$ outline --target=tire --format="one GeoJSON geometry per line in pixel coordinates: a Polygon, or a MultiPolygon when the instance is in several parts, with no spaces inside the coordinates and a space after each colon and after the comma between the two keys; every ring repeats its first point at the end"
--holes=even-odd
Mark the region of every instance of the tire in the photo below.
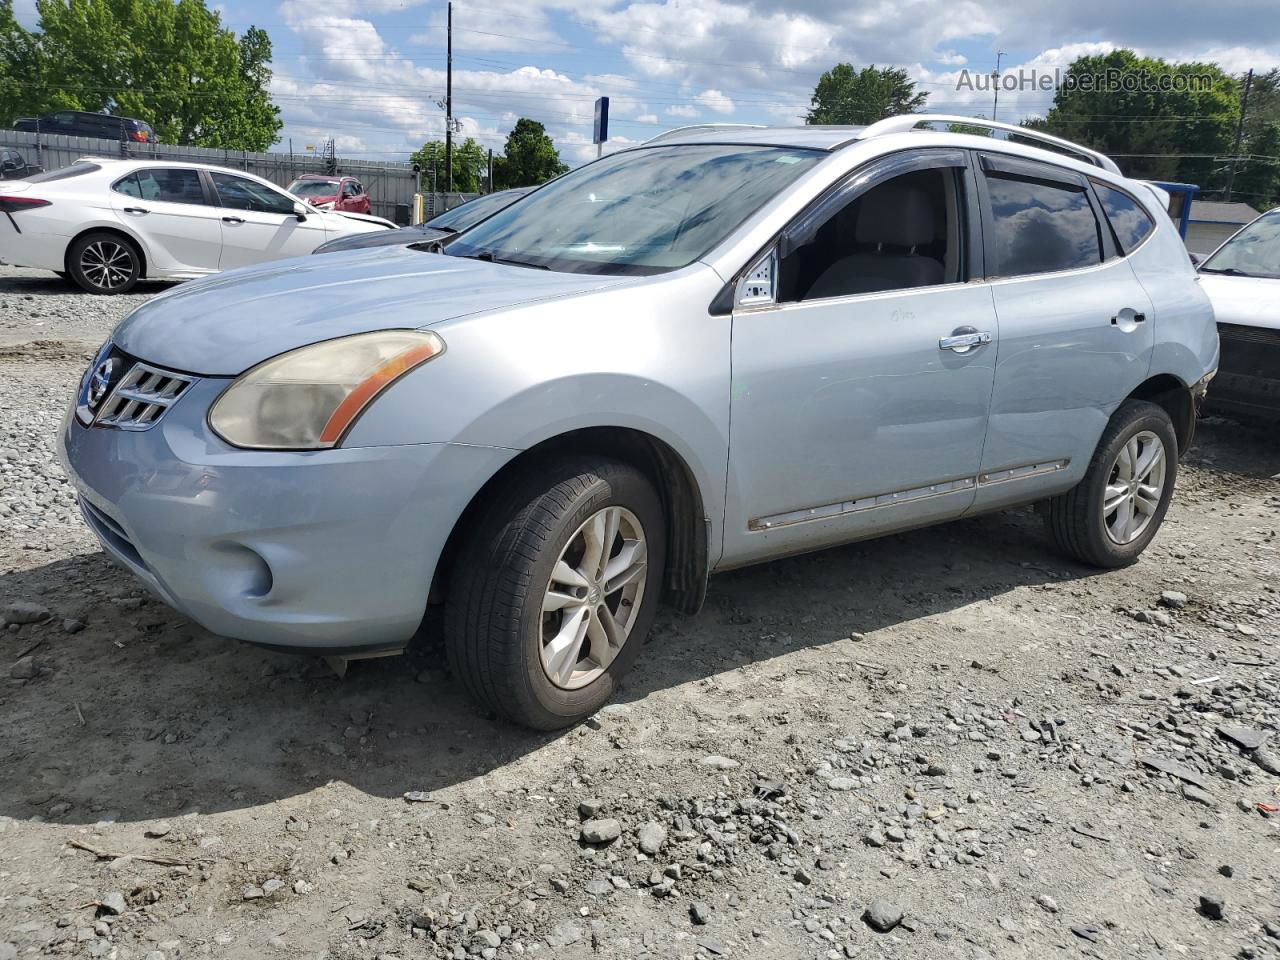
{"type": "Polygon", "coordinates": [[[1050,536],[1062,550],[1084,563],[1103,568],[1118,568],[1134,563],[1154,537],[1163,522],[1175,485],[1178,461],[1178,444],[1171,417],[1162,407],[1145,401],[1128,400],[1114,413],[1097,447],[1084,477],[1075,488],[1049,501],[1045,517],[1050,536]],[[1136,448],[1138,455],[1138,478],[1134,482],[1132,470],[1124,474],[1136,448]],[[1152,494],[1156,471],[1162,465],[1158,496],[1152,494]],[[1132,504],[1134,520],[1126,524],[1125,499],[1132,504]],[[1158,456],[1146,474],[1141,473],[1149,456],[1158,456]],[[1114,511],[1104,512],[1108,502],[1121,504],[1114,511]]]}
{"type": "Polygon", "coordinates": [[[133,288],[142,275],[142,256],[136,244],[124,235],[108,232],[93,232],[77,238],[68,249],[66,261],[69,275],[79,287],[91,293],[105,295],[125,293],[133,288]]]}
{"type": "Polygon", "coordinates": [[[568,727],[590,716],[613,696],[621,679],[638,654],[653,621],[660,596],[666,545],[665,520],[659,497],[646,476],[632,466],[613,460],[592,457],[554,460],[524,474],[489,498],[455,563],[453,584],[445,608],[446,648],[450,666],[475,699],[515,723],[544,731],[568,727]],[[610,517],[616,518],[617,536],[610,541],[614,572],[602,585],[601,574],[576,586],[566,576],[610,565],[592,560],[590,544],[603,542],[610,517]],[[599,611],[600,593],[611,614],[612,633],[599,611]],[[617,590],[606,590],[625,573],[633,578],[617,590]],[[604,638],[620,636],[619,630],[626,632],[621,644],[606,643],[604,638]],[[544,604],[560,605],[544,614],[544,604]],[[590,659],[598,649],[609,654],[590,659]]]}

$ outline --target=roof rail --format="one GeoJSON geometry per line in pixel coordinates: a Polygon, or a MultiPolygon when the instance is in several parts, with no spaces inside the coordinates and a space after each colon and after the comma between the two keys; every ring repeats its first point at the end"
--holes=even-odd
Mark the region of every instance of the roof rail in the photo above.
{"type": "Polygon", "coordinates": [[[726,129],[762,129],[766,126],[762,124],[734,123],[704,123],[676,127],[663,132],[643,142],[646,145],[698,131],[714,131],[726,129]]]}
{"type": "Polygon", "coordinates": [[[1011,133],[1028,140],[1037,141],[1075,155],[1086,162],[1117,174],[1122,173],[1113,160],[1104,154],[1068,140],[1023,127],[979,118],[954,115],[926,114],[905,114],[887,118],[870,125],[862,132],[860,140],[885,134],[911,131],[925,123],[937,123],[960,124],[1011,133]]]}

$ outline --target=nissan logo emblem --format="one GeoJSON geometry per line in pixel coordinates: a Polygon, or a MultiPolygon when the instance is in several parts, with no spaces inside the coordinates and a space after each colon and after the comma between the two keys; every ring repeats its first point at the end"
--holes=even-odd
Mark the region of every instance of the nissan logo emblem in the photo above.
{"type": "Polygon", "coordinates": [[[86,406],[91,410],[95,410],[106,396],[116,364],[116,358],[108,358],[100,363],[94,370],[89,379],[85,399],[86,406]]]}

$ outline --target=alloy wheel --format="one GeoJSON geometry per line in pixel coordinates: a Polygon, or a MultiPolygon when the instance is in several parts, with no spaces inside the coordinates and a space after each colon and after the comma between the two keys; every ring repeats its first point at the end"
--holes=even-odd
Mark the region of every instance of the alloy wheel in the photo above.
{"type": "Polygon", "coordinates": [[[94,285],[105,290],[113,290],[123,286],[132,279],[136,266],[134,258],[130,250],[121,244],[110,240],[96,240],[86,246],[81,254],[79,264],[82,274],[94,285]]]}
{"type": "Polygon", "coordinates": [[[1164,445],[1161,439],[1152,431],[1141,431],[1129,439],[1121,448],[1109,471],[1102,507],[1103,522],[1110,540],[1123,546],[1138,539],[1151,524],[1163,497],[1166,477],[1166,462],[1164,445]]]}
{"type": "Polygon", "coordinates": [[[553,570],[543,598],[540,643],[540,662],[550,682],[561,689],[577,690],[595,681],[619,655],[635,623],[646,585],[648,556],[645,533],[635,514],[621,506],[608,506],[589,516],[568,540],[553,570]]]}

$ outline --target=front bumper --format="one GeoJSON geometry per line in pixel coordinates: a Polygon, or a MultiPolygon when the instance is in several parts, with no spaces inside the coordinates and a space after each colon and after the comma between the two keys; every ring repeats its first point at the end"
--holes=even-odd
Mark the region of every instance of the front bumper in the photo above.
{"type": "Polygon", "coordinates": [[[1280,330],[1242,325],[1221,323],[1219,327],[1221,354],[1219,369],[1207,399],[1206,411],[1251,417],[1274,419],[1280,418],[1280,330]]]}
{"type": "Polygon", "coordinates": [[[438,558],[459,515],[484,482],[517,452],[509,449],[441,443],[349,448],[307,452],[250,451],[229,447],[208,429],[204,413],[229,381],[208,379],[195,382],[152,429],[138,432],[82,426],[69,411],[60,436],[59,455],[78,494],[86,520],[107,551],[166,602],[212,632],[260,644],[335,655],[403,646],[419,626],[438,558]]]}

